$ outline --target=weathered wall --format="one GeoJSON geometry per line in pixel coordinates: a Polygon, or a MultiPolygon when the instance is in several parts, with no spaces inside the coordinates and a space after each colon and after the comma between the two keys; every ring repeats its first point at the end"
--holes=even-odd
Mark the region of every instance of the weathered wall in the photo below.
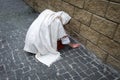
{"type": "Polygon", "coordinates": [[[47,8],[51,9],[55,11],[63,10],[67,12],[71,15],[72,19],[69,24],[65,26],[66,31],[72,36],[82,43],[84,45],[90,50],[93,52],[100,58],[107,63],[108,63],[119,69],[120,69],[120,0],[25,0],[29,5],[35,9],[35,10],[40,12],[47,8]]]}

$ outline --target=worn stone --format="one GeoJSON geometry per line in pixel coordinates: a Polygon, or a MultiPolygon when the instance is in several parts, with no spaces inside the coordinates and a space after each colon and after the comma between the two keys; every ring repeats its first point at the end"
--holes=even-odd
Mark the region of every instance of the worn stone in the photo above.
{"type": "Polygon", "coordinates": [[[84,24],[85,24],[89,26],[91,18],[91,16],[92,14],[82,9],[75,8],[74,17],[74,18],[78,20],[84,24]]]}
{"type": "Polygon", "coordinates": [[[69,35],[70,35],[72,30],[71,31],[71,27],[70,24],[66,24],[64,27],[64,28],[69,35]]]}
{"type": "Polygon", "coordinates": [[[79,22],[73,18],[72,20],[71,18],[70,25],[73,30],[74,31],[78,33],[80,32],[80,22],[79,22]]]}
{"type": "Polygon", "coordinates": [[[87,44],[86,47],[91,51],[95,53],[97,57],[99,57],[102,61],[106,61],[105,60],[107,56],[107,53],[105,52],[101,49],[92,43],[88,41],[87,40],[87,44]]]}
{"type": "Polygon", "coordinates": [[[52,0],[48,1],[48,8],[52,10],[56,10],[55,9],[54,5],[56,0],[52,0]]]}
{"type": "Polygon", "coordinates": [[[92,21],[90,27],[103,34],[111,38],[113,38],[114,33],[117,26],[117,24],[107,20],[98,16],[96,16],[94,15],[92,19],[92,21]]]}
{"type": "Polygon", "coordinates": [[[62,10],[61,4],[62,6],[62,1],[61,0],[57,0],[54,2],[54,6],[56,10],[57,11],[62,10]]]}
{"type": "Polygon", "coordinates": [[[38,10],[37,11],[41,12],[42,11],[46,9],[48,4],[46,4],[46,1],[42,0],[35,0],[34,4],[34,8],[38,10]],[[43,4],[44,4],[44,5],[43,6],[43,4]]]}
{"type": "Polygon", "coordinates": [[[80,8],[83,8],[84,2],[84,0],[63,0],[65,1],[76,6],[80,8]]]}
{"type": "Polygon", "coordinates": [[[120,4],[114,3],[112,2],[111,1],[107,10],[106,17],[109,19],[118,23],[120,23],[120,4]]]}
{"type": "Polygon", "coordinates": [[[117,3],[120,3],[120,0],[109,0],[117,3]]]}
{"type": "Polygon", "coordinates": [[[82,44],[85,45],[86,45],[87,39],[85,38],[81,35],[76,33],[77,32],[72,31],[70,35],[82,44]]]}
{"type": "Polygon", "coordinates": [[[118,69],[120,69],[120,61],[119,61],[113,57],[109,55],[107,59],[107,63],[108,63],[118,69]]]}
{"type": "Polygon", "coordinates": [[[62,2],[62,6],[61,6],[63,11],[65,11],[71,16],[73,16],[74,6],[71,5],[65,2],[62,2]]]}
{"type": "Polygon", "coordinates": [[[34,1],[32,0],[24,0],[26,3],[32,7],[33,7],[33,5],[34,1]]]}
{"type": "Polygon", "coordinates": [[[120,42],[120,25],[119,25],[115,34],[114,39],[115,40],[119,42],[120,42]]]}
{"type": "Polygon", "coordinates": [[[99,36],[99,33],[98,33],[90,28],[91,27],[88,27],[82,24],[80,30],[80,34],[84,37],[89,40],[95,44],[97,44],[97,42],[99,38],[100,34],[99,36]]]}
{"type": "Polygon", "coordinates": [[[107,7],[108,1],[106,0],[85,0],[85,6],[84,6],[86,10],[87,10],[98,15],[103,16],[105,15],[105,12],[107,7]]]}
{"type": "Polygon", "coordinates": [[[98,46],[113,56],[117,59],[120,60],[120,44],[119,44],[108,38],[104,36],[101,36],[98,42],[98,46]]]}

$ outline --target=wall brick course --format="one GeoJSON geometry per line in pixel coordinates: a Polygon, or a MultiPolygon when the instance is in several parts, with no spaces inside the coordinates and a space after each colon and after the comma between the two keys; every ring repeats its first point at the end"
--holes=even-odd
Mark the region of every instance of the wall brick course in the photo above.
{"type": "Polygon", "coordinates": [[[106,10],[108,2],[107,0],[85,0],[85,4],[84,8],[89,11],[98,15],[103,16],[105,15],[106,10]]]}
{"type": "Polygon", "coordinates": [[[119,25],[115,34],[114,39],[115,40],[119,42],[120,42],[120,25],[119,25]]]}
{"type": "Polygon", "coordinates": [[[113,38],[114,32],[117,26],[117,24],[107,20],[98,16],[96,16],[94,15],[92,19],[90,27],[103,34],[111,38],[113,38]]]}
{"type": "Polygon", "coordinates": [[[99,38],[100,34],[93,30],[89,27],[82,24],[80,29],[80,33],[81,35],[89,40],[95,44],[97,44],[97,42],[99,38]]]}
{"type": "Polygon", "coordinates": [[[107,57],[107,53],[95,45],[89,41],[87,41],[87,45],[85,46],[91,51],[95,53],[93,54],[97,54],[95,55],[101,59],[103,60],[101,61],[105,61],[106,57],[107,57]]]}
{"type": "Polygon", "coordinates": [[[120,23],[120,4],[114,3],[112,2],[111,1],[107,10],[106,17],[109,19],[118,23],[120,23]]]}
{"type": "Polygon", "coordinates": [[[77,33],[81,32],[80,31],[80,22],[79,22],[73,18],[73,20],[72,18],[69,25],[69,27],[70,25],[74,32],[75,31],[77,33]]]}
{"type": "Polygon", "coordinates": [[[55,9],[54,5],[56,0],[50,0],[52,1],[48,1],[48,8],[52,10],[56,10],[55,9]]]}
{"type": "Polygon", "coordinates": [[[74,8],[73,6],[68,3],[64,2],[62,2],[62,10],[67,12],[70,16],[73,16],[74,8]]]}
{"type": "Polygon", "coordinates": [[[107,63],[111,64],[113,66],[119,70],[120,70],[120,61],[119,61],[113,57],[109,55],[107,61],[107,63]]]}
{"type": "Polygon", "coordinates": [[[74,5],[75,6],[80,7],[78,8],[83,8],[84,2],[86,0],[63,0],[69,3],[74,5]]]}
{"type": "Polygon", "coordinates": [[[57,11],[62,10],[61,8],[62,2],[61,0],[57,0],[54,2],[54,6],[57,11]]]}
{"type": "Polygon", "coordinates": [[[120,0],[109,0],[117,3],[120,3],[120,0]]]}
{"type": "Polygon", "coordinates": [[[82,9],[75,8],[74,17],[76,19],[85,24],[89,26],[92,14],[82,9]]]}
{"type": "Polygon", "coordinates": [[[40,12],[46,9],[47,8],[47,4],[44,3],[47,3],[43,0],[35,0],[34,4],[34,8],[38,11],[40,12]],[[44,5],[43,6],[43,4],[44,4],[44,5]]]}
{"type": "Polygon", "coordinates": [[[86,45],[87,39],[83,37],[83,36],[76,33],[77,32],[72,31],[70,35],[81,43],[81,44],[86,45]]]}
{"type": "Polygon", "coordinates": [[[119,44],[108,38],[104,36],[101,36],[98,42],[98,45],[99,47],[107,52],[120,61],[120,44],[119,44]]]}

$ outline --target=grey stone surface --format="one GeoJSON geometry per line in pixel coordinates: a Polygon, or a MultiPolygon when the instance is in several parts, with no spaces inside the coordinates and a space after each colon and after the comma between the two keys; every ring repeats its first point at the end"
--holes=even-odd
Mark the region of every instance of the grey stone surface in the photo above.
{"type": "Polygon", "coordinates": [[[29,53],[23,51],[24,43],[25,36],[28,28],[33,21],[38,15],[38,13],[36,13],[28,6],[21,0],[0,0],[0,80],[120,80],[120,76],[119,72],[118,72],[112,68],[105,65],[98,60],[92,53],[88,52],[85,48],[81,46],[80,48],[72,49],[70,47],[66,46],[64,49],[60,50],[62,58],[61,60],[56,62],[50,67],[48,67],[45,65],[36,60],[33,54],[29,53]]]}

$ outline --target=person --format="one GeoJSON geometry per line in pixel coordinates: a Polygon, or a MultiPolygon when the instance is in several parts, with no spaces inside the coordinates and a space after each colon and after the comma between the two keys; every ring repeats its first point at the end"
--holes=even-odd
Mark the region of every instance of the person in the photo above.
{"type": "Polygon", "coordinates": [[[24,50],[28,52],[33,53],[35,54],[35,58],[49,67],[52,63],[60,59],[61,58],[60,56],[60,52],[57,51],[57,41],[60,40],[61,40],[62,44],[64,45],[68,45],[73,48],[79,47],[81,45],[77,43],[71,43],[70,40],[65,31],[63,25],[67,24],[70,21],[71,17],[66,12],[62,11],[55,12],[49,9],[47,9],[42,12],[41,13],[33,22],[29,28],[26,35],[25,42],[24,50]]]}

